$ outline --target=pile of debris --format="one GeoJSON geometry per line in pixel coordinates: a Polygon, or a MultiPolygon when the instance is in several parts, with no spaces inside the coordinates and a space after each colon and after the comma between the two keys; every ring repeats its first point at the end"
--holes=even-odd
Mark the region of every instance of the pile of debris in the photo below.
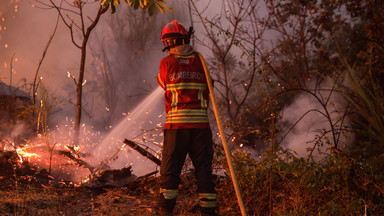
{"type": "MultiPolygon", "coordinates": [[[[22,184],[25,179],[25,183],[40,186],[48,185],[53,186],[76,186],[76,184],[68,180],[53,175],[45,169],[41,169],[30,164],[28,160],[24,160],[20,154],[16,151],[0,151],[0,185],[9,185],[9,181],[18,181],[22,184]]],[[[154,171],[143,176],[138,177],[133,174],[131,166],[120,169],[112,170],[114,169],[108,169],[108,166],[98,167],[94,167],[79,157],[79,153],[74,151],[69,146],[67,150],[59,150],[52,152],[68,159],[78,166],[89,170],[89,180],[81,184],[84,186],[97,188],[106,187],[127,187],[134,190],[140,183],[149,177],[154,175],[159,171],[154,171]]],[[[156,157],[134,142],[129,140],[125,140],[124,143],[128,145],[155,163],[160,165],[161,161],[156,157]]]]}
{"type": "Polygon", "coordinates": [[[54,177],[50,176],[46,169],[42,169],[40,170],[36,167],[30,165],[29,161],[21,161],[20,157],[16,151],[0,151],[0,188],[8,187],[13,182],[18,182],[21,186],[24,182],[26,185],[41,186],[56,183],[54,184],[64,183],[65,181],[61,179],[55,179],[54,177]]]}

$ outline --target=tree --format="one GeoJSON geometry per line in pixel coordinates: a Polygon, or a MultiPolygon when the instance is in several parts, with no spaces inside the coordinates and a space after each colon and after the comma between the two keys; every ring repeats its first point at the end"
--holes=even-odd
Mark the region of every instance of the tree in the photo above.
{"type": "Polygon", "coordinates": [[[87,44],[89,40],[90,35],[98,23],[102,15],[108,10],[107,6],[100,5],[97,10],[96,14],[93,19],[89,19],[89,24],[86,23],[86,15],[84,12],[84,8],[88,1],[78,0],[73,2],[73,5],[70,5],[71,9],[62,9],[62,0],[60,5],[58,5],[52,0],[50,0],[51,5],[57,10],[62,20],[67,27],[70,31],[73,44],[80,50],[81,54],[79,73],[77,81],[74,77],[74,81],[77,87],[76,93],[77,97],[76,106],[76,114],[74,126],[74,144],[77,144],[79,136],[81,118],[82,110],[82,94],[84,82],[84,75],[85,69],[87,44]],[[68,11],[74,14],[78,15],[80,21],[77,24],[74,19],[63,14],[68,11]],[[75,39],[77,35],[75,35],[76,29],[80,31],[80,38],[79,42],[75,39]]]}
{"type": "MultiPolygon", "coordinates": [[[[74,144],[78,143],[80,128],[82,109],[82,96],[84,81],[84,77],[86,61],[87,46],[91,33],[99,22],[101,17],[108,9],[110,7],[113,13],[115,10],[116,5],[120,3],[120,0],[104,0],[97,8],[96,14],[92,19],[85,13],[85,7],[90,4],[88,0],[76,0],[71,4],[65,1],[61,0],[59,5],[52,0],[49,0],[50,4],[42,2],[38,0],[40,4],[52,9],[56,9],[62,21],[70,31],[72,42],[81,52],[79,75],[77,79],[73,76],[72,76],[77,88],[76,93],[77,97],[76,106],[76,115],[74,125],[74,144]],[[70,16],[71,15],[77,16],[77,20],[70,16]],[[65,2],[65,7],[63,7],[63,2],[65,2]]],[[[165,8],[169,9],[162,0],[146,1],[148,0],[126,0],[125,2],[134,7],[134,9],[138,9],[139,5],[144,9],[148,9],[150,15],[154,14],[157,8],[159,8],[161,12],[165,13],[164,7],[165,8]]]]}
{"type": "MultiPolygon", "coordinates": [[[[154,64],[148,64],[149,60],[157,57],[157,48],[160,44],[159,35],[161,28],[159,24],[164,19],[168,20],[169,16],[163,16],[159,14],[152,16],[148,16],[147,11],[141,11],[131,10],[127,7],[121,7],[113,16],[105,17],[102,31],[96,32],[94,41],[89,45],[92,57],[92,62],[88,65],[89,69],[92,74],[87,80],[87,91],[85,93],[88,100],[98,99],[98,110],[87,106],[83,107],[89,111],[93,119],[97,121],[95,125],[99,125],[103,128],[113,125],[121,120],[121,113],[125,113],[134,104],[139,103],[141,99],[154,89],[153,86],[155,79],[147,79],[153,75],[154,64]]],[[[175,15],[177,11],[171,14],[175,15]]]]}
{"type": "MultiPolygon", "coordinates": [[[[123,0],[130,6],[134,7],[135,11],[136,10],[140,7],[144,10],[148,10],[149,15],[151,16],[156,12],[156,8],[158,8],[162,13],[166,13],[165,9],[172,11],[172,9],[166,5],[164,1],[162,0],[123,0]]],[[[116,6],[121,3],[119,2],[122,0],[102,0],[101,6],[102,5],[106,5],[110,7],[112,11],[113,14],[116,10],[116,6]]],[[[95,0],[98,1],[100,0],[95,0]]]]}

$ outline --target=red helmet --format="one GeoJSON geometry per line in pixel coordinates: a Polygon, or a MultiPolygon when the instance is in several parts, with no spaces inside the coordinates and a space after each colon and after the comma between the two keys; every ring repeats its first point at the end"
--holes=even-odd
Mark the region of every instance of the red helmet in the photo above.
{"type": "Polygon", "coordinates": [[[172,39],[180,38],[189,39],[190,37],[190,35],[183,25],[175,20],[173,20],[173,21],[165,25],[162,31],[161,39],[163,42],[167,40],[172,39]]]}

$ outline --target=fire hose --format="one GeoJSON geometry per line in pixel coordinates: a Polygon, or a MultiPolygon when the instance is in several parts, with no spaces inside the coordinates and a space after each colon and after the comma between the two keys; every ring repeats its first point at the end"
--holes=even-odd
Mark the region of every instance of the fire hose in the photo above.
{"type": "Polygon", "coordinates": [[[215,96],[212,82],[211,77],[205,63],[204,59],[200,53],[199,52],[199,56],[203,66],[208,86],[208,87],[211,97],[212,104],[216,119],[220,135],[224,149],[228,164],[231,176],[235,190],[237,198],[240,208],[242,215],[242,216],[246,216],[247,215],[245,209],[237,179],[235,173],[230,152],[228,146],[225,136],[223,127],[221,122],[221,118],[218,109],[215,96]]]}

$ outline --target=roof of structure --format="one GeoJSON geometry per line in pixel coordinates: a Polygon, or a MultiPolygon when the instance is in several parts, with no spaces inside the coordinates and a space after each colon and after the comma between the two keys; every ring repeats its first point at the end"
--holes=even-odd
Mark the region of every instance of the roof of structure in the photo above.
{"type": "Polygon", "coordinates": [[[5,83],[1,81],[0,82],[0,95],[18,96],[19,97],[29,97],[31,96],[24,91],[19,88],[8,85],[5,83]]]}

